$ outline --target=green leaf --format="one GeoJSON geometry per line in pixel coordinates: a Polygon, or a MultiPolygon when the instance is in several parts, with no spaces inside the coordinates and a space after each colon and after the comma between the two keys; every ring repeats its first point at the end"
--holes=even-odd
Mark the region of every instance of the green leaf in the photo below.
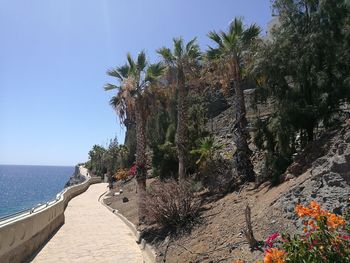
{"type": "Polygon", "coordinates": [[[134,72],[136,70],[136,66],[135,62],[132,57],[130,53],[127,53],[127,59],[130,69],[130,71],[134,72]]]}
{"type": "Polygon", "coordinates": [[[107,91],[116,89],[120,89],[120,87],[112,84],[107,83],[107,84],[104,85],[104,90],[107,91]]]}
{"type": "Polygon", "coordinates": [[[138,56],[137,61],[137,68],[140,72],[144,70],[146,66],[146,55],[144,51],[141,51],[138,56]]]}
{"type": "Polygon", "coordinates": [[[156,51],[161,57],[162,55],[162,57],[167,64],[172,64],[174,60],[174,58],[170,49],[165,47],[163,47],[159,49],[156,51]]]}
{"type": "Polygon", "coordinates": [[[174,55],[177,59],[181,59],[183,55],[184,48],[183,43],[183,38],[181,37],[177,38],[175,38],[173,39],[174,47],[174,55]]]}
{"type": "Polygon", "coordinates": [[[212,31],[208,33],[208,37],[215,42],[220,46],[222,46],[222,40],[218,33],[214,32],[216,31],[212,31]]]}
{"type": "Polygon", "coordinates": [[[259,35],[261,31],[260,27],[255,24],[253,24],[242,33],[242,41],[244,44],[245,45],[249,45],[252,41],[252,40],[256,39],[259,35]]]}
{"type": "Polygon", "coordinates": [[[243,31],[243,22],[242,18],[235,18],[230,24],[229,26],[228,35],[238,35],[238,36],[242,35],[243,31]]]}
{"type": "Polygon", "coordinates": [[[156,64],[152,64],[148,67],[145,78],[145,81],[152,82],[156,80],[163,75],[165,68],[162,64],[163,63],[154,63],[156,64]]]}

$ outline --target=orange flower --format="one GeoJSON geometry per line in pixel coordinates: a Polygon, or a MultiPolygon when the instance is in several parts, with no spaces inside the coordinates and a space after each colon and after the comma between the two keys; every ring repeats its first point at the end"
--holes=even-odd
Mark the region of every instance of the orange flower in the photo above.
{"type": "Polygon", "coordinates": [[[242,260],[237,260],[232,263],[246,263],[242,260]]]}
{"type": "Polygon", "coordinates": [[[286,258],[286,254],[284,251],[280,250],[277,248],[272,248],[268,250],[267,249],[264,259],[264,263],[285,263],[286,261],[285,256],[286,258]]]}
{"type": "Polygon", "coordinates": [[[317,228],[316,227],[315,222],[312,220],[311,219],[308,223],[309,226],[313,229],[317,228]]]}
{"type": "Polygon", "coordinates": [[[339,227],[340,226],[345,225],[345,220],[341,217],[334,214],[330,214],[329,216],[328,214],[327,221],[327,226],[332,229],[335,229],[339,227]]]}
{"type": "Polygon", "coordinates": [[[297,215],[300,217],[308,216],[309,214],[308,212],[310,211],[305,207],[299,204],[297,204],[295,210],[297,215]]]}
{"type": "MultiPolygon", "coordinates": [[[[304,207],[303,205],[297,204],[295,210],[298,216],[302,218],[307,216],[312,218],[316,220],[320,220],[321,216],[326,218],[327,226],[331,229],[335,229],[339,227],[340,226],[345,225],[345,222],[343,218],[327,211],[322,209],[320,205],[316,202],[312,200],[309,206],[310,207],[304,207]]],[[[317,228],[314,222],[310,221],[309,220],[309,224],[311,228],[317,228]]]]}

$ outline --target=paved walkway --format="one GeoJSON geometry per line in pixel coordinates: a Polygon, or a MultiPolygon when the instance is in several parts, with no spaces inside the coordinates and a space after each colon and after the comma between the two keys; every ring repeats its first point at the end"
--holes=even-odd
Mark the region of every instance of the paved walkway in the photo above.
{"type": "Polygon", "coordinates": [[[88,190],[70,201],[65,212],[65,223],[60,229],[38,254],[32,262],[39,263],[56,263],[77,262],[85,263],[106,262],[121,263],[125,262],[130,263],[143,263],[141,251],[135,241],[133,234],[125,224],[118,217],[114,215],[98,201],[98,197],[107,190],[107,184],[105,183],[91,185],[88,190]]]}

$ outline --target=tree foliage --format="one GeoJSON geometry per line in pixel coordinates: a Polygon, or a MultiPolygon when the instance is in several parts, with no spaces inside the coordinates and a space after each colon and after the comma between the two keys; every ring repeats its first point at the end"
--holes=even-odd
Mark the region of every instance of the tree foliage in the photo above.
{"type": "Polygon", "coordinates": [[[262,87],[276,100],[276,113],[266,121],[260,121],[258,126],[260,140],[265,141],[264,147],[268,152],[269,165],[279,172],[285,169],[290,163],[292,154],[302,148],[317,137],[318,132],[334,124],[336,120],[340,115],[340,107],[350,96],[349,78],[350,74],[350,46],[349,7],[344,0],[337,1],[327,0],[276,0],[273,4],[275,14],[278,15],[279,24],[273,29],[272,39],[261,45],[260,54],[256,58],[254,69],[262,87]]]}

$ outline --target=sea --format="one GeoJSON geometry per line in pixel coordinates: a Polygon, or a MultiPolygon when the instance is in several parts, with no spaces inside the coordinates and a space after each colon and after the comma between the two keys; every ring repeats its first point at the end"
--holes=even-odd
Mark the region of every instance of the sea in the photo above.
{"type": "Polygon", "coordinates": [[[74,167],[58,166],[47,166],[25,165],[0,165],[0,219],[13,214],[33,207],[39,204],[43,204],[56,198],[57,194],[63,190],[66,183],[73,174],[74,172],[74,167]]]}

